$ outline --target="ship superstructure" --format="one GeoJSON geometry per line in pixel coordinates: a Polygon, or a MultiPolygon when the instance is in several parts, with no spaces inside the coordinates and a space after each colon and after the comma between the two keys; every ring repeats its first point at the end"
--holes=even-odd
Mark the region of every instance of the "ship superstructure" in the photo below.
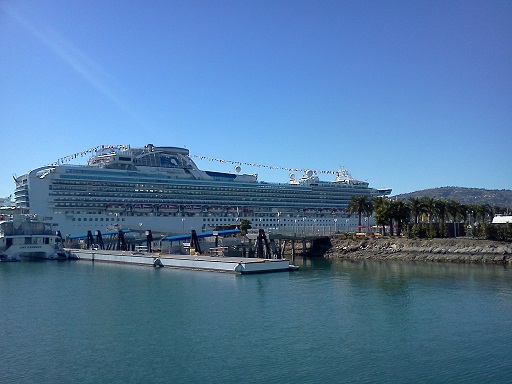
{"type": "Polygon", "coordinates": [[[373,189],[365,182],[355,180],[341,170],[334,181],[322,181],[310,170],[297,180],[292,174],[288,183],[274,183],[257,181],[257,175],[241,174],[239,166],[231,173],[200,170],[189,155],[188,149],[175,147],[159,147],[149,144],[143,148],[133,148],[125,147],[100,151],[90,158],[87,165],[56,164],[35,169],[17,178],[15,196],[16,207],[23,213],[45,216],[62,235],[81,233],[91,230],[105,231],[114,226],[136,230],[148,230],[168,234],[189,232],[191,228],[201,231],[239,224],[242,219],[248,219],[253,227],[272,228],[276,230],[300,232],[306,228],[322,231],[337,231],[354,230],[358,219],[348,215],[347,208],[353,196],[381,196],[390,194],[391,189],[373,189]]]}

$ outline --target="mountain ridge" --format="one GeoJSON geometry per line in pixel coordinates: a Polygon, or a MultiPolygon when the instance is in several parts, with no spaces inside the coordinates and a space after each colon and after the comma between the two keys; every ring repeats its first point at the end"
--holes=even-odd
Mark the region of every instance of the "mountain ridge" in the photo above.
{"type": "Polygon", "coordinates": [[[395,198],[403,200],[407,200],[410,198],[416,198],[427,197],[450,200],[455,200],[463,204],[488,204],[492,207],[498,206],[512,208],[512,190],[503,189],[501,190],[494,189],[472,188],[462,187],[447,186],[443,187],[431,188],[392,196],[395,198]]]}

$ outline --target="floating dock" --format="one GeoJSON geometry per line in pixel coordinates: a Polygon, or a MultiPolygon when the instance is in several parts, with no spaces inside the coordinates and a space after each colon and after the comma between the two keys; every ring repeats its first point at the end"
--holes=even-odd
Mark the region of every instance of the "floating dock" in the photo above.
{"type": "Polygon", "coordinates": [[[179,255],[125,251],[93,250],[74,250],[70,250],[74,259],[83,260],[105,262],[130,264],[159,267],[165,267],[185,269],[235,273],[240,274],[247,274],[264,273],[295,270],[299,267],[290,264],[288,260],[284,259],[272,259],[229,257],[223,257],[203,255],[179,255]]]}

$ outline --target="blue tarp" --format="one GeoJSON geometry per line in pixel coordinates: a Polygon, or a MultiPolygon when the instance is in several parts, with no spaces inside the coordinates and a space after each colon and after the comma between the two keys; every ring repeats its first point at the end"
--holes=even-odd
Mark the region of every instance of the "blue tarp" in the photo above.
{"type": "MultiPolygon", "coordinates": [[[[171,236],[168,236],[162,239],[168,241],[182,241],[191,239],[191,233],[187,234],[171,236]]],[[[216,231],[218,236],[226,236],[240,233],[240,230],[236,229],[232,229],[228,230],[222,230],[216,231]]],[[[197,237],[200,238],[210,237],[214,236],[213,230],[209,232],[197,233],[197,237]]],[[[81,234],[79,235],[72,235],[67,238],[71,239],[82,239],[87,238],[87,234],[81,234]]],[[[111,231],[109,232],[101,233],[102,236],[117,235],[119,231],[111,231]]],[[[132,231],[128,229],[123,229],[122,233],[128,233],[132,231]]],[[[92,235],[96,237],[96,231],[92,232],[91,230],[92,235]]]]}
{"type": "MultiPolygon", "coordinates": [[[[182,235],[168,236],[163,238],[162,240],[171,241],[179,241],[190,240],[191,238],[191,234],[184,234],[182,235]]],[[[222,230],[216,231],[217,235],[220,236],[225,236],[229,235],[238,234],[242,232],[238,229],[232,229],[228,230],[222,230]]],[[[210,237],[214,236],[213,230],[209,232],[197,233],[197,237],[200,238],[210,237]]]]}
{"type": "MultiPolygon", "coordinates": [[[[87,238],[88,235],[86,234],[82,234],[78,235],[72,235],[67,238],[71,239],[78,239],[87,238]]],[[[104,236],[113,235],[117,235],[119,231],[110,231],[108,232],[102,232],[101,235],[104,236]]],[[[128,229],[123,229],[122,232],[125,233],[129,233],[132,231],[128,229]]],[[[95,236],[96,236],[96,231],[92,232],[91,230],[92,235],[95,236]]]]}

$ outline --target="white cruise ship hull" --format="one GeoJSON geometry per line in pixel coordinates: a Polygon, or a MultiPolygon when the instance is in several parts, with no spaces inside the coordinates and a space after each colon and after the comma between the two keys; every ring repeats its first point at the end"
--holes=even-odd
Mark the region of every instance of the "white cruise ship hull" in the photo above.
{"type": "Polygon", "coordinates": [[[300,179],[290,178],[289,183],[269,183],[257,181],[256,175],[240,174],[238,168],[235,173],[212,172],[200,170],[188,155],[188,149],[169,147],[156,147],[149,145],[143,148],[115,150],[95,154],[85,166],[55,165],[38,168],[16,179],[17,185],[15,196],[16,206],[22,213],[43,215],[62,236],[111,231],[113,227],[142,233],[147,230],[164,235],[188,233],[193,229],[199,232],[237,225],[248,220],[253,228],[263,228],[267,230],[299,234],[329,234],[335,232],[349,232],[370,230],[373,223],[371,218],[362,218],[362,229],[358,224],[358,216],[348,215],[348,206],[354,196],[366,196],[370,198],[389,194],[391,190],[379,190],[368,187],[368,183],[359,181],[340,175],[332,182],[320,181],[310,170],[300,179]]]}

